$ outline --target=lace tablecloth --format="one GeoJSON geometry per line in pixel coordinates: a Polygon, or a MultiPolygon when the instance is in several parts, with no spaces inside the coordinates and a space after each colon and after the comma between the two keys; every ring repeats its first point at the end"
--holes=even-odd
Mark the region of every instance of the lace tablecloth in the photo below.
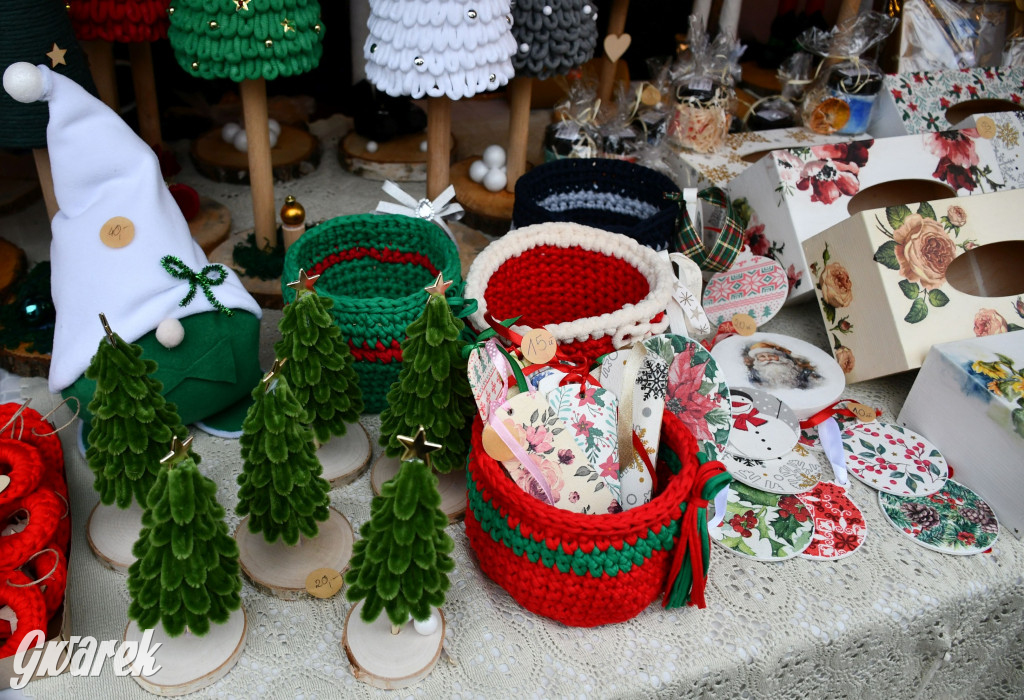
{"type": "MultiPolygon", "coordinates": [[[[572,629],[525,612],[505,592],[481,575],[460,523],[449,526],[456,564],[446,605],[447,647],[453,662],[441,661],[427,680],[399,694],[418,697],[729,697],[1021,697],[1024,693],[1024,543],[1003,532],[989,554],[967,557],[946,556],[915,545],[885,522],[873,491],[854,481],[849,492],[864,512],[869,534],[861,551],[833,563],[797,559],[767,564],[734,556],[713,545],[706,609],[664,610],[656,603],[632,621],[598,629],[572,629]]],[[[251,622],[244,657],[228,676],[199,694],[203,697],[369,697],[387,694],[354,680],[340,645],[347,604],[342,594],[332,599],[285,602],[263,595],[246,583],[242,597],[251,622]]],[[[73,634],[120,640],[129,599],[124,576],[103,568],[88,550],[83,526],[97,498],[91,486],[92,477],[69,429],[64,436],[75,526],[68,593],[73,634]]],[[[326,154],[318,171],[291,186],[278,186],[278,196],[294,192],[314,218],[367,211],[379,200],[377,184],[342,174],[333,153],[339,124],[320,124],[326,154]]],[[[98,680],[63,676],[33,681],[24,692],[38,698],[149,698],[132,679],[113,677],[109,663],[98,680]]],[[[196,432],[195,449],[203,458],[201,470],[220,484],[218,496],[235,528],[236,479],[241,467],[238,443],[196,432]]],[[[887,418],[894,421],[914,378],[907,375],[850,386],[847,395],[883,409],[887,418]]],[[[764,329],[794,335],[826,347],[826,337],[814,307],[787,308],[764,329]]],[[[358,528],[368,518],[371,493],[368,474],[331,494],[332,504],[358,528]]],[[[202,182],[202,191],[230,205],[238,229],[251,224],[247,189],[202,182]]],[[[22,394],[44,413],[53,403],[42,379],[22,380],[22,394]]],[[[268,365],[279,312],[265,314],[263,365],[268,365]]],[[[375,441],[380,427],[376,416],[364,416],[363,423],[375,441]]],[[[421,185],[405,185],[416,197],[423,196],[421,185]]],[[[181,179],[199,184],[189,167],[181,179]]]]}

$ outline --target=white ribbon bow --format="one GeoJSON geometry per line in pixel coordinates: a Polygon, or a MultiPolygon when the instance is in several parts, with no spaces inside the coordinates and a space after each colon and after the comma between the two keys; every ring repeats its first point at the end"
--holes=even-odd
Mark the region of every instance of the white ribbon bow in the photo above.
{"type": "Polygon", "coordinates": [[[458,215],[456,219],[460,218],[464,210],[457,202],[453,202],[455,195],[455,189],[451,184],[433,201],[426,198],[417,200],[408,194],[392,181],[388,180],[382,186],[384,192],[394,198],[399,203],[380,201],[377,206],[375,212],[380,213],[403,215],[432,221],[441,227],[453,242],[457,244],[455,237],[444,221],[444,217],[458,215]]]}

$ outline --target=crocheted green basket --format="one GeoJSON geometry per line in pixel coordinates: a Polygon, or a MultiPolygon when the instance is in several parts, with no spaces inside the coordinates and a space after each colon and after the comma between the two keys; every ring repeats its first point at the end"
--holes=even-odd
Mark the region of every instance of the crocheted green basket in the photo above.
{"type": "Polygon", "coordinates": [[[310,275],[321,274],[315,290],[334,301],[332,316],[350,345],[367,413],[379,413],[386,405],[386,392],[397,378],[401,365],[401,342],[406,338],[405,327],[422,313],[429,296],[424,289],[441,273],[453,283],[446,294],[450,297],[462,296],[463,284],[457,247],[436,224],[412,217],[373,214],[338,217],[327,221],[306,232],[286,253],[282,281],[282,292],[287,303],[296,295],[286,284],[298,278],[300,267],[310,275]]]}

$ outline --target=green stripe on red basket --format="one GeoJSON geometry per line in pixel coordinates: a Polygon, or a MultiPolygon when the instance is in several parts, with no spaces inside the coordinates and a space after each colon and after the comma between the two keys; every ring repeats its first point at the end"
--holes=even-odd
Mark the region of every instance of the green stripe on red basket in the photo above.
{"type": "Polygon", "coordinates": [[[680,506],[680,516],[656,532],[648,527],[646,535],[638,538],[636,544],[622,543],[621,549],[613,547],[602,551],[593,546],[588,553],[582,546],[567,551],[566,544],[558,543],[554,545],[546,541],[539,541],[528,535],[523,535],[521,522],[513,528],[493,505],[485,499],[473,479],[471,473],[467,473],[469,504],[482,529],[495,541],[500,541],[517,555],[526,557],[533,563],[540,561],[548,568],[556,567],[565,574],[571,571],[578,575],[588,574],[598,577],[605,573],[611,576],[617,575],[620,571],[629,572],[634,564],[641,565],[656,551],[670,550],[680,530],[683,506],[680,506]]]}
{"type": "Polygon", "coordinates": [[[418,252],[410,252],[385,248],[381,249],[366,247],[356,247],[333,253],[325,257],[308,271],[309,276],[321,274],[334,265],[344,261],[352,260],[369,257],[385,263],[410,264],[416,265],[429,270],[431,274],[436,276],[439,270],[428,257],[418,252]]]}

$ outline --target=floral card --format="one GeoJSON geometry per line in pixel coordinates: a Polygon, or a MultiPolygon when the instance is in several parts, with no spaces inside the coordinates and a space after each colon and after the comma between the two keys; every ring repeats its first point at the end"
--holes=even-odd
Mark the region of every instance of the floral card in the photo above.
{"type": "Polygon", "coordinates": [[[949,467],[940,452],[927,440],[914,432],[899,426],[880,422],[862,423],[858,422],[848,425],[842,432],[843,448],[847,455],[847,467],[854,476],[872,488],[902,496],[925,496],[940,490],[947,479],[949,467]]]}
{"type": "Polygon", "coordinates": [[[823,481],[807,492],[796,496],[809,508],[814,526],[814,532],[810,544],[799,556],[810,559],[833,560],[847,556],[857,550],[865,541],[867,533],[866,525],[861,510],[852,500],[844,488],[832,482],[823,481]]]}
{"type": "MultiPolygon", "coordinates": [[[[590,463],[586,455],[569,433],[568,427],[549,406],[547,400],[538,392],[533,391],[519,394],[508,400],[498,414],[504,421],[504,413],[514,424],[521,448],[532,458],[546,482],[556,508],[582,513],[607,513],[621,510],[615,501],[596,467],[590,463]]],[[[507,460],[503,465],[517,485],[528,493],[542,500],[546,500],[545,492],[526,468],[517,460],[507,460]]]]}
{"type": "Polygon", "coordinates": [[[789,290],[788,280],[785,269],[773,259],[754,254],[748,250],[740,253],[733,265],[727,272],[714,273],[704,289],[702,305],[711,323],[717,326],[728,320],[738,313],[746,314],[752,317],[758,326],[765,324],[776,315],[785,303],[789,290]]]}
{"type": "Polygon", "coordinates": [[[620,489],[617,432],[618,399],[610,391],[589,385],[568,384],[557,388],[547,395],[548,404],[562,422],[568,426],[568,431],[591,464],[597,467],[600,477],[608,487],[617,502],[622,503],[620,489]]]}
{"type": "Polygon", "coordinates": [[[795,557],[809,546],[814,529],[810,509],[795,496],[771,494],[734,481],[728,488],[725,516],[717,526],[709,526],[709,533],[714,541],[733,553],[763,561],[778,561],[795,557]]]}
{"type": "Polygon", "coordinates": [[[906,498],[879,491],[879,503],[887,519],[896,529],[922,546],[942,553],[964,555],[981,553],[993,545],[998,535],[999,526],[994,513],[987,503],[969,488],[951,479],[945,482],[940,490],[931,495],[906,498]]]}

